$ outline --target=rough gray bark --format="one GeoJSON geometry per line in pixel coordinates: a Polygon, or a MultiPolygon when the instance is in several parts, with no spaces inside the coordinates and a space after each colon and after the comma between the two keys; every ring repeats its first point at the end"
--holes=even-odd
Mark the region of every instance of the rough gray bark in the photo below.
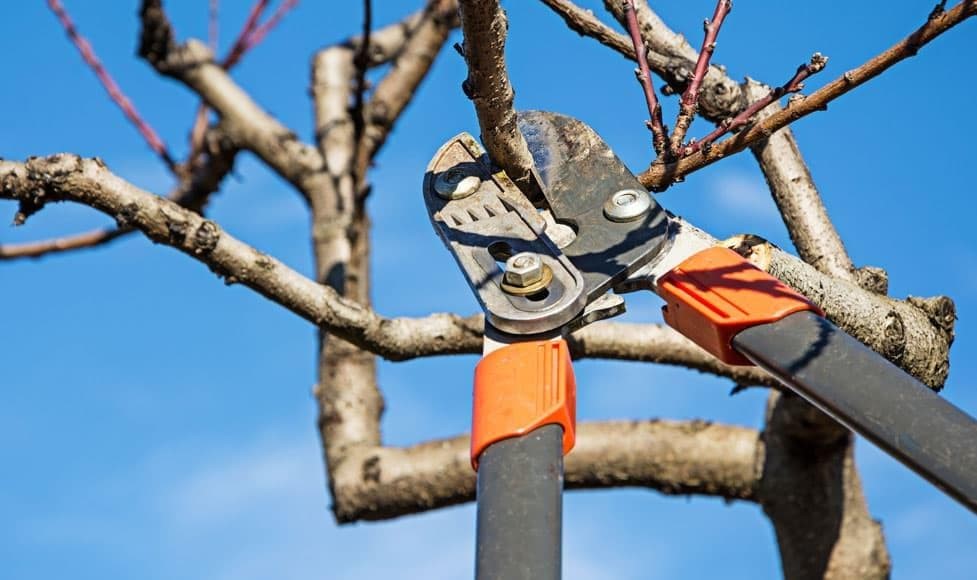
{"type": "MultiPolygon", "coordinates": [[[[755,430],[698,421],[623,421],[578,424],[577,447],[566,457],[566,487],[573,489],[616,487],[644,487],[673,495],[701,494],[753,501],[762,464],[763,448],[755,430]]],[[[407,448],[358,448],[330,475],[337,479],[334,511],[340,522],[384,519],[470,501],[474,498],[475,474],[470,465],[468,435],[428,442],[407,448]]]]}

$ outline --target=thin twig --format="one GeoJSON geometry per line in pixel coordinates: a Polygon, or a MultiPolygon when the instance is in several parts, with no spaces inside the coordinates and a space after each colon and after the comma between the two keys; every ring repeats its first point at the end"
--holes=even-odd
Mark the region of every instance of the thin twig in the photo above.
{"type": "Polygon", "coordinates": [[[246,41],[246,46],[245,50],[249,50],[261,42],[262,42],[269,32],[274,29],[289,11],[298,5],[298,0],[285,0],[276,10],[267,21],[257,26],[249,36],[246,41]]]}
{"type": "Polygon", "coordinates": [[[646,126],[651,130],[653,137],[653,146],[658,158],[664,160],[667,154],[667,131],[663,124],[661,108],[659,103],[651,80],[644,42],[641,36],[633,0],[625,0],[625,6],[627,26],[635,51],[639,66],[636,72],[637,78],[643,89],[650,116],[650,120],[646,122],[646,126]]]}
{"type": "Polygon", "coordinates": [[[783,85],[770,90],[766,96],[755,101],[734,117],[721,123],[711,132],[699,141],[695,141],[683,147],[681,151],[681,156],[687,156],[708,146],[727,133],[735,131],[748,123],[753,116],[786,94],[795,93],[803,90],[804,86],[803,82],[810,76],[823,70],[826,65],[828,58],[816,52],[811,58],[809,63],[799,66],[792,78],[783,85]]]}
{"type": "Polygon", "coordinates": [[[135,125],[137,129],[150,147],[160,158],[172,172],[177,173],[177,166],[163,141],[156,132],[141,116],[135,107],[100,61],[88,40],[81,36],[67,12],[59,0],[48,0],[47,4],[59,20],[72,42],[79,51],[83,59],[93,71],[114,102],[119,106],[128,120],[135,125]]]}
{"type": "Polygon", "coordinates": [[[234,66],[240,59],[249,47],[249,41],[250,37],[255,31],[261,16],[268,4],[268,0],[258,0],[252,8],[243,26],[229,52],[221,64],[224,69],[228,70],[234,66]]]}
{"type": "Polygon", "coordinates": [[[709,67],[710,61],[715,49],[719,31],[726,16],[732,8],[732,2],[728,0],[719,0],[711,20],[704,21],[704,38],[694,70],[686,88],[681,98],[680,108],[670,140],[670,151],[675,158],[680,157],[680,151],[688,129],[694,119],[698,106],[698,102],[702,84],[709,67]]]}
{"type": "Polygon", "coordinates": [[[914,55],[924,46],[940,35],[967,19],[977,15],[977,0],[963,0],[951,9],[929,19],[919,28],[901,41],[854,69],[850,70],[804,98],[798,100],[764,120],[745,129],[734,137],[707,148],[703,148],[674,162],[665,164],[654,163],[638,176],[642,184],[657,191],[667,189],[675,180],[740,151],[762,138],[813,112],[825,110],[830,102],[881,74],[896,64],[914,55]]]}

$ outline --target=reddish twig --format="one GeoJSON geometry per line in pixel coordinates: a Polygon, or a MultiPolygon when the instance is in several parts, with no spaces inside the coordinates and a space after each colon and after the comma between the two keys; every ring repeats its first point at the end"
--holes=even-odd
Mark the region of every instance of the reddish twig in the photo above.
{"type": "Polygon", "coordinates": [[[674,157],[679,157],[681,148],[688,129],[696,113],[702,83],[708,70],[711,57],[714,52],[719,32],[725,18],[732,8],[732,2],[728,0],[718,0],[712,20],[706,20],[704,24],[704,38],[693,73],[681,98],[680,109],[670,141],[670,149],[674,157]]]}
{"type": "MultiPolygon", "coordinates": [[[[238,63],[243,55],[249,50],[261,42],[289,11],[298,4],[298,0],[285,0],[265,23],[259,25],[258,20],[267,6],[267,0],[263,0],[255,4],[238,37],[221,66],[228,70],[238,63]]],[[[203,136],[207,126],[207,108],[201,103],[198,107],[191,132],[189,161],[194,161],[199,154],[203,136]]],[[[217,0],[211,0],[211,12],[212,32],[211,43],[212,49],[216,49],[216,27],[215,23],[217,0]]]]}
{"type": "Polygon", "coordinates": [[[227,55],[221,65],[226,71],[234,66],[240,59],[249,47],[249,39],[257,27],[259,19],[266,8],[268,4],[268,0],[258,0],[252,8],[239,34],[227,55]]]}
{"type": "Polygon", "coordinates": [[[247,39],[245,50],[249,50],[262,41],[267,35],[283,18],[289,11],[298,5],[298,0],[284,0],[277,9],[267,21],[257,26],[247,39]]]}
{"type": "Polygon", "coordinates": [[[734,117],[726,120],[721,123],[710,133],[699,141],[694,141],[683,147],[681,156],[686,156],[708,147],[722,136],[747,124],[754,115],[786,94],[800,92],[804,87],[803,81],[824,69],[828,58],[819,53],[814,53],[809,63],[801,65],[790,80],[782,86],[773,89],[764,97],[754,102],[734,117]]]}
{"type": "Polygon", "coordinates": [[[666,130],[663,124],[661,108],[651,81],[645,46],[640,32],[633,0],[625,0],[625,7],[628,31],[633,43],[639,66],[636,72],[637,79],[642,86],[650,116],[650,120],[646,124],[653,134],[653,146],[659,158],[663,158],[667,154],[666,147],[667,143],[666,130]]]}
{"type": "Polygon", "coordinates": [[[135,125],[137,129],[153,151],[158,155],[171,171],[176,172],[177,166],[164,143],[156,132],[140,115],[134,106],[102,64],[90,43],[80,35],[68,14],[59,0],[47,0],[47,4],[58,19],[69,37],[80,53],[83,59],[93,71],[114,102],[119,106],[128,120],[135,125]]]}

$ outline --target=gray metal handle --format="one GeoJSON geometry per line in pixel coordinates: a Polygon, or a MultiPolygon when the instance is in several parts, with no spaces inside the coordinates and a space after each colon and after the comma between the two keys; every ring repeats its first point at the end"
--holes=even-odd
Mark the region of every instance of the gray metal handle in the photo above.
{"type": "Polygon", "coordinates": [[[971,510],[977,513],[977,421],[918,381],[823,318],[811,312],[798,312],[774,323],[752,327],[737,334],[731,343],[735,349],[801,396],[849,428],[872,442],[971,510]]]}
{"type": "Polygon", "coordinates": [[[524,436],[500,441],[488,447],[479,458],[477,485],[477,534],[476,579],[481,580],[558,580],[561,576],[563,463],[562,439],[563,431],[560,425],[545,425],[524,436]]]}

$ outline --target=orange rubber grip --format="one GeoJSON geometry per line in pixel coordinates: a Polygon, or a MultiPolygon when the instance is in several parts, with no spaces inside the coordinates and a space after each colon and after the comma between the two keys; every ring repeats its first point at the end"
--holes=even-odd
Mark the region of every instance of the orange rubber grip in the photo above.
{"type": "Polygon", "coordinates": [[[477,471],[479,457],[486,448],[501,440],[526,434],[546,424],[560,424],[563,428],[563,453],[568,453],[575,444],[576,404],[575,381],[567,343],[562,340],[531,341],[512,344],[490,353],[481,360],[475,369],[471,445],[471,460],[473,468],[477,471]]]}
{"type": "Polygon", "coordinates": [[[739,332],[753,326],[774,322],[796,312],[810,310],[823,316],[823,312],[809,300],[776,278],[758,268],[734,251],[721,247],[714,247],[695,254],[667,273],[658,282],[658,293],[666,302],[663,312],[666,323],[727,364],[748,365],[753,364],[731,347],[732,338],[739,332]]]}

